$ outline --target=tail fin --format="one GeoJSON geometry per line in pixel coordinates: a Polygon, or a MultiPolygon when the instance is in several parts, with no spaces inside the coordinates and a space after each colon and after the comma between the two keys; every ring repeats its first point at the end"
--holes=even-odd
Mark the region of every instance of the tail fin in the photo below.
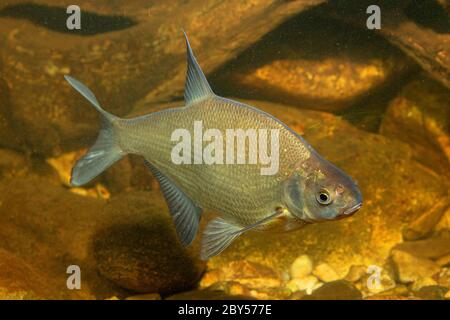
{"type": "Polygon", "coordinates": [[[114,125],[114,122],[118,120],[119,118],[103,110],[93,93],[83,84],[70,76],[64,76],[71,86],[74,88],[89,101],[90,101],[100,114],[101,126],[100,132],[94,145],[90,148],[85,156],[78,160],[72,171],[71,180],[71,185],[76,186],[80,186],[85,184],[92,180],[115,162],[122,158],[125,153],[121,149],[117,143],[117,130],[114,125]]]}

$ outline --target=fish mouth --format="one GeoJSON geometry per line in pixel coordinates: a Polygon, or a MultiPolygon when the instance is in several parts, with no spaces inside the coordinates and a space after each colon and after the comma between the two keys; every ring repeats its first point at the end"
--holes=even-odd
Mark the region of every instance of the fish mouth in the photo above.
{"type": "Polygon", "coordinates": [[[349,216],[353,215],[357,211],[361,208],[362,204],[363,203],[359,203],[349,208],[343,212],[344,215],[349,216]]]}

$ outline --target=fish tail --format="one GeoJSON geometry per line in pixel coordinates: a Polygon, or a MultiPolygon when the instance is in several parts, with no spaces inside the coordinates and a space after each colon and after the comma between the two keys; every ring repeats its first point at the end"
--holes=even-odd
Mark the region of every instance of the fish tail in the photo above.
{"type": "Polygon", "coordinates": [[[126,154],[119,146],[117,137],[118,131],[117,124],[121,119],[105,111],[100,105],[92,92],[84,84],[69,76],[64,76],[71,86],[73,87],[91,103],[100,114],[100,123],[101,125],[99,134],[95,143],[82,158],[78,160],[72,170],[70,183],[74,186],[81,186],[89,182],[126,154]]]}

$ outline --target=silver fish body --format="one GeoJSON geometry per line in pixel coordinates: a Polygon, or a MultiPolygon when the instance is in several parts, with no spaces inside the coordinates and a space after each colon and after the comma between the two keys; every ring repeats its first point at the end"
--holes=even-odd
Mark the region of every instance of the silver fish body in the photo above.
{"type": "MultiPolygon", "coordinates": [[[[132,119],[121,119],[106,112],[89,89],[73,78],[65,76],[69,83],[93,104],[100,113],[102,127],[97,141],[84,157],[78,161],[73,170],[71,181],[73,185],[84,185],[126,154],[137,154],[143,156],[149,168],[158,180],[174,220],[180,240],[187,246],[195,237],[203,210],[215,213],[217,217],[207,224],[202,241],[202,258],[206,259],[220,253],[236,238],[249,229],[259,230],[276,229],[284,231],[298,228],[308,223],[337,219],[351,215],[361,207],[362,196],[355,182],[346,174],[323,158],[301,137],[276,118],[254,107],[214,95],[192,52],[186,36],[188,66],[185,93],[186,106],[164,110],[132,119]],[[201,135],[209,130],[224,132],[228,130],[260,130],[265,133],[277,132],[277,144],[272,144],[269,149],[277,155],[277,170],[272,174],[261,174],[267,164],[246,162],[242,163],[174,163],[172,156],[174,145],[172,134],[181,128],[195,136],[197,124],[201,123],[201,135]]],[[[190,159],[202,159],[203,148],[208,145],[209,141],[201,141],[201,148],[190,148],[190,159]]],[[[241,152],[244,159],[250,159],[252,151],[249,141],[241,152]]],[[[222,154],[226,153],[225,145],[221,145],[222,154]]]]}
{"type": "MultiPolygon", "coordinates": [[[[245,226],[252,224],[274,213],[276,207],[282,207],[281,198],[283,190],[281,182],[289,176],[296,163],[310,157],[310,147],[293,132],[279,121],[252,107],[230,100],[219,97],[213,97],[188,107],[165,110],[139,118],[121,122],[120,126],[124,133],[121,137],[120,143],[128,153],[140,154],[149,162],[168,177],[202,208],[219,213],[224,217],[245,226]],[[174,164],[171,160],[171,151],[174,145],[170,138],[172,132],[179,128],[185,128],[191,131],[195,120],[202,120],[204,131],[211,129],[217,129],[223,132],[231,128],[246,130],[256,128],[279,129],[280,163],[278,173],[274,175],[262,175],[260,171],[261,164],[210,165],[206,164],[174,164]]],[[[247,142],[245,152],[248,159],[249,146],[247,142]]]]}

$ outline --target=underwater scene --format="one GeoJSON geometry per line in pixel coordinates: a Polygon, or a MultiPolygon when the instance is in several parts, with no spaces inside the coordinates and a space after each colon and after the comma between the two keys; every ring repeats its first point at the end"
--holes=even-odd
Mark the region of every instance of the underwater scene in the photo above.
{"type": "Polygon", "coordinates": [[[449,300],[450,292],[450,3],[446,0],[353,1],[337,0],[110,0],[106,1],[2,0],[0,10],[0,300],[449,300]]]}

